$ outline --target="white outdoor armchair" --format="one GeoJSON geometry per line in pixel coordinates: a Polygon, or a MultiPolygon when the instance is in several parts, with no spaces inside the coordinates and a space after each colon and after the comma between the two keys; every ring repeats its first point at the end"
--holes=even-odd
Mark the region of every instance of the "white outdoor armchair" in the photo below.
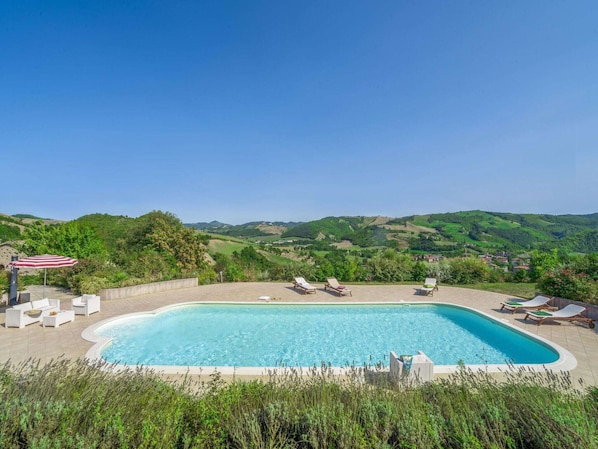
{"type": "Polygon", "coordinates": [[[76,315],[83,315],[87,316],[91,314],[96,312],[100,312],[100,296],[96,295],[85,294],[79,297],[73,298],[72,303],[72,308],[76,315]]]}

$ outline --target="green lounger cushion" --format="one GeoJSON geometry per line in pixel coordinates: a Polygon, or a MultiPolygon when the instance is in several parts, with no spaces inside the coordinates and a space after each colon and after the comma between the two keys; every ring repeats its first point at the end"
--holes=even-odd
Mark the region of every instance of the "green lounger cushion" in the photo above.
{"type": "Polygon", "coordinates": [[[533,311],[529,313],[536,315],[537,316],[550,316],[553,314],[549,312],[539,311],[533,311]]]}

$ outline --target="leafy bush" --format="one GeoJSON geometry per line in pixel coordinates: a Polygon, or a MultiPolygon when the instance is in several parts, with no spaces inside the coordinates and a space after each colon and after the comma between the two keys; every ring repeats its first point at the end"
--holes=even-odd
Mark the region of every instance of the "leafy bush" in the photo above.
{"type": "Polygon", "coordinates": [[[197,275],[199,285],[206,285],[210,284],[215,283],[217,279],[217,275],[215,271],[211,268],[207,268],[203,270],[197,275]]]}
{"type": "Polygon", "coordinates": [[[365,262],[365,269],[368,276],[368,280],[382,282],[396,282],[410,280],[412,279],[412,272],[414,263],[411,257],[407,255],[398,253],[390,249],[376,254],[365,262]]]}
{"type": "Polygon", "coordinates": [[[428,275],[428,268],[424,262],[419,261],[414,264],[412,270],[411,277],[414,281],[418,281],[423,282],[428,275]]]}
{"type": "Polygon", "coordinates": [[[578,257],[574,259],[570,262],[571,267],[577,272],[581,273],[585,273],[588,277],[594,281],[598,281],[598,253],[592,253],[584,256],[578,257]]]}
{"type": "Polygon", "coordinates": [[[451,267],[449,262],[443,260],[438,263],[427,263],[427,277],[431,277],[436,278],[438,282],[445,283],[450,283],[452,280],[452,274],[451,267]]]}
{"type": "Polygon", "coordinates": [[[81,294],[98,294],[100,290],[113,287],[106,278],[102,277],[83,275],[76,279],[79,281],[76,285],[71,285],[70,287],[72,290],[81,294]]]}
{"type": "Polygon", "coordinates": [[[577,300],[593,304],[598,304],[598,282],[594,281],[585,273],[577,273],[574,269],[566,267],[560,267],[546,273],[538,283],[538,288],[547,295],[556,296],[569,299],[577,300]]]}
{"type": "Polygon", "coordinates": [[[4,293],[9,292],[10,286],[10,279],[11,275],[10,272],[6,271],[0,271],[0,296],[4,293]]]}
{"type": "Polygon", "coordinates": [[[470,284],[483,281],[487,279],[489,272],[488,266],[482,261],[477,258],[473,258],[462,258],[454,259],[449,262],[451,273],[451,278],[446,282],[458,284],[470,284]]]}

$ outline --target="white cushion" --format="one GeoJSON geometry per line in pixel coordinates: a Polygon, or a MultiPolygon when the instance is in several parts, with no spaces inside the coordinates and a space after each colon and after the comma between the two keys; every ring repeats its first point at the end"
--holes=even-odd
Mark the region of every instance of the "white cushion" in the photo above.
{"type": "Polygon", "coordinates": [[[12,308],[18,310],[24,310],[24,311],[33,309],[32,304],[31,302],[26,302],[28,303],[18,304],[13,306],[12,308]]]}
{"type": "Polygon", "coordinates": [[[50,307],[49,299],[47,298],[46,298],[38,300],[32,301],[31,300],[32,308],[36,309],[40,309],[50,307]]]}

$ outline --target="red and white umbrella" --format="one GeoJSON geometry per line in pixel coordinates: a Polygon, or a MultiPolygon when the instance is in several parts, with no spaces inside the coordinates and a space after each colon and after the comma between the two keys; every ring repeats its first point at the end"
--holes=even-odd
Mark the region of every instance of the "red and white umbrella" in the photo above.
{"type": "Polygon", "coordinates": [[[46,255],[33,256],[20,259],[10,262],[10,265],[19,268],[29,268],[44,269],[44,275],[43,296],[45,296],[45,292],[47,268],[56,268],[73,266],[78,263],[78,259],[70,258],[65,256],[51,255],[46,254],[46,255]]]}

